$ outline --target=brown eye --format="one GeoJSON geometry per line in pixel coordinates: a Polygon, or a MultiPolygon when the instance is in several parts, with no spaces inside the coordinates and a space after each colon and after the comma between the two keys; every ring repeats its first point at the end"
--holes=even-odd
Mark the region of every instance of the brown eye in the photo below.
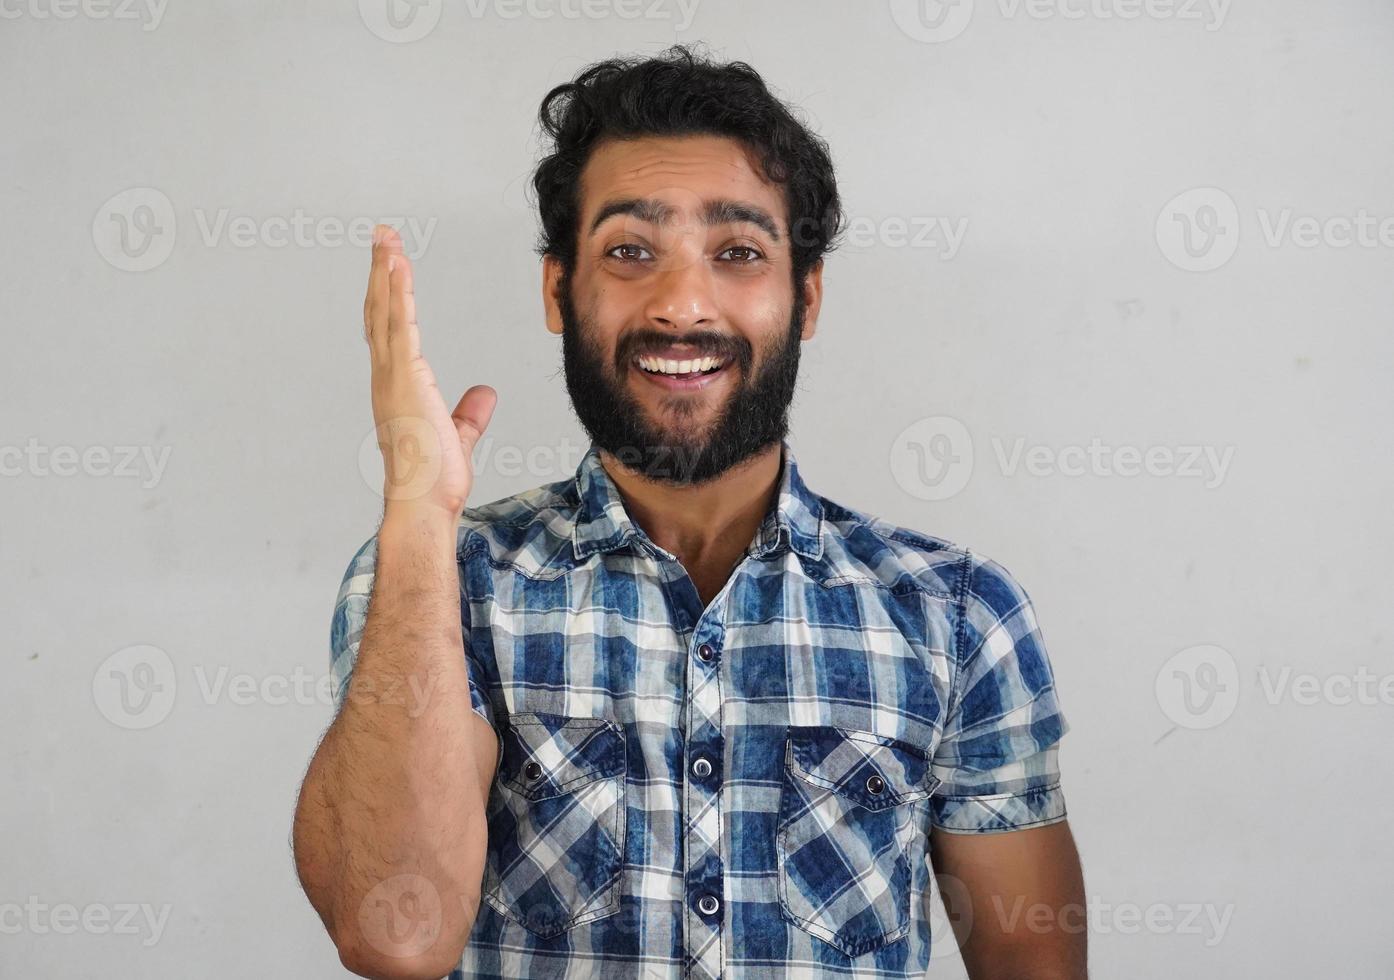
{"type": "Polygon", "coordinates": [[[635,243],[624,243],[609,250],[606,254],[627,262],[642,261],[641,256],[632,253],[643,253],[647,254],[647,249],[635,243]],[[619,255],[615,253],[625,252],[627,254],[619,255]]]}
{"type": "Polygon", "coordinates": [[[727,249],[721,254],[726,255],[733,253],[743,253],[745,257],[740,257],[733,260],[736,264],[742,264],[757,261],[763,258],[760,252],[752,247],[743,245],[738,245],[727,249]]]}

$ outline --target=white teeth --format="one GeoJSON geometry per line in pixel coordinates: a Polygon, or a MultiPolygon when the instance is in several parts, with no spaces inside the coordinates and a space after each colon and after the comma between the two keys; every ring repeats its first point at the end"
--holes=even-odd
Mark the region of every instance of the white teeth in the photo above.
{"type": "Polygon", "coordinates": [[[642,356],[638,358],[638,365],[644,370],[672,375],[681,375],[707,371],[724,363],[720,358],[712,356],[696,359],[675,360],[669,359],[661,359],[648,356],[642,356]]]}

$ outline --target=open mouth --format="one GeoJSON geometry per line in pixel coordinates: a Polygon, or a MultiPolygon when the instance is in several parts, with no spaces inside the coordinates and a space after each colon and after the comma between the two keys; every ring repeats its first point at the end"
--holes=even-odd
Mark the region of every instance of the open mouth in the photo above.
{"type": "Polygon", "coordinates": [[[677,360],[641,355],[635,359],[636,366],[646,373],[651,375],[678,380],[690,380],[715,374],[724,368],[728,362],[723,358],[714,356],[677,360]]]}
{"type": "Polygon", "coordinates": [[[667,388],[703,388],[731,365],[728,358],[711,355],[707,357],[695,357],[680,361],[642,354],[634,359],[634,365],[645,377],[667,388]]]}

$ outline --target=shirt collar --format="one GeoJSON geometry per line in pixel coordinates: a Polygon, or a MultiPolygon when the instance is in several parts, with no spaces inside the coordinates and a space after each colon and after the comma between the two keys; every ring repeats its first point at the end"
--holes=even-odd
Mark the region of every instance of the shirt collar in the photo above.
{"type": "MultiPolygon", "coordinates": [[[[629,518],[617,486],[605,470],[596,444],[592,443],[578,466],[574,481],[579,501],[572,538],[574,558],[579,562],[594,553],[617,550],[637,539],[661,556],[674,557],[654,543],[642,529],[629,518]]],[[[823,550],[823,509],[818,496],[810,491],[800,476],[788,439],[781,441],[781,467],[776,500],[757,530],[747,550],[752,557],[761,558],[780,553],[786,546],[809,560],[820,560],[823,550]]]]}

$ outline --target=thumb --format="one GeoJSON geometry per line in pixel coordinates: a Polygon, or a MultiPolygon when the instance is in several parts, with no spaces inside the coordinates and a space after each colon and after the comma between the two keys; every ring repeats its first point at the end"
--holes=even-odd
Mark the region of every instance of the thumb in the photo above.
{"type": "Polygon", "coordinates": [[[458,431],[463,449],[467,458],[472,454],[475,444],[488,426],[497,402],[497,392],[489,385],[474,385],[466,391],[452,413],[452,418],[458,431]]]}

